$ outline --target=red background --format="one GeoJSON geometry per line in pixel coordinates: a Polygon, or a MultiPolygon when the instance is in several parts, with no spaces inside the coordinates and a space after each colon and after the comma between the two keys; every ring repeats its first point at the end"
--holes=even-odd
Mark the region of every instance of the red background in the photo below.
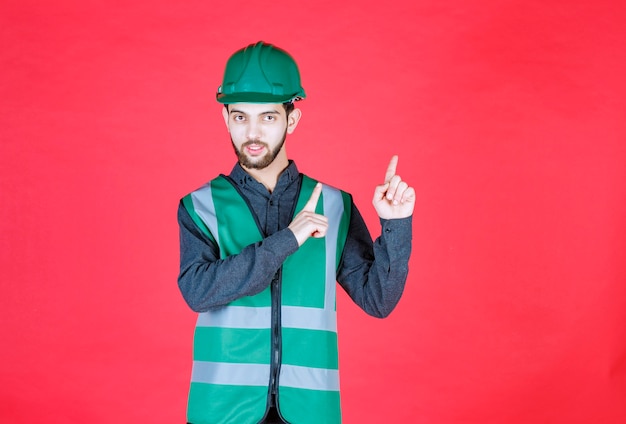
{"type": "Polygon", "coordinates": [[[375,236],[380,231],[369,199],[392,153],[400,154],[399,173],[415,186],[418,197],[414,218],[414,245],[409,282],[397,310],[386,321],[367,317],[342,294],[338,306],[345,423],[626,423],[626,242],[625,7],[622,1],[399,1],[370,5],[361,1],[272,2],[142,1],[127,2],[3,0],[0,6],[0,243],[0,341],[0,420],[4,423],[184,423],[194,317],[177,291],[178,244],[177,199],[218,173],[230,171],[234,158],[214,95],[228,55],[248,43],[264,40],[289,50],[299,61],[308,98],[302,103],[303,121],[288,142],[289,154],[305,172],[352,192],[375,236]]]}

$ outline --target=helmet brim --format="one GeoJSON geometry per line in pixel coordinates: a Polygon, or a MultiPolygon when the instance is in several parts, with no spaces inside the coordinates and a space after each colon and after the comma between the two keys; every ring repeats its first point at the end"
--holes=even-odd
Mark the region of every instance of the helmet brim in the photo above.
{"type": "Polygon", "coordinates": [[[283,95],[275,95],[264,93],[242,92],[244,93],[235,93],[231,94],[217,93],[216,98],[218,102],[223,104],[242,103],[286,103],[292,101],[302,100],[305,96],[303,93],[298,93],[287,96],[283,95]]]}

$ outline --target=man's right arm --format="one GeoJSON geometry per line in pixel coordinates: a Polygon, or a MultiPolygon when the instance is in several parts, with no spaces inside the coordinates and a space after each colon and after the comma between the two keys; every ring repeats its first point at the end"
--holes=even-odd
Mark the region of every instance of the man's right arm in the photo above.
{"type": "Polygon", "coordinates": [[[288,229],[281,230],[257,243],[245,247],[240,253],[221,259],[218,246],[197,227],[181,202],[178,209],[178,220],[180,232],[180,273],[178,279],[178,285],[183,297],[193,311],[202,312],[225,305],[241,297],[255,295],[267,288],[275,274],[288,256],[297,250],[298,244],[293,232],[288,229]]]}

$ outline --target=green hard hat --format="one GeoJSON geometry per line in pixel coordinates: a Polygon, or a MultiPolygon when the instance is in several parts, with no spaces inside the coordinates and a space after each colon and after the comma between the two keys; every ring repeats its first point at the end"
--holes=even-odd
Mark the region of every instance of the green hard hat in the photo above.
{"type": "Polygon", "coordinates": [[[306,95],[301,83],[299,71],[295,61],[286,51],[261,41],[236,51],[229,59],[226,65],[222,84],[218,89],[216,96],[218,102],[225,104],[236,103],[284,103],[303,99],[306,95]]]}

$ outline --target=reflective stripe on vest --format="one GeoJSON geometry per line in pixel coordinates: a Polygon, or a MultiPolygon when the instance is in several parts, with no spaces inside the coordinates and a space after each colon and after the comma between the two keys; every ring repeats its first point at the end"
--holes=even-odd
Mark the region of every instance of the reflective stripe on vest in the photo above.
{"type": "MultiPolygon", "coordinates": [[[[346,238],[351,202],[347,194],[323,184],[322,195],[315,211],[329,218],[329,229],[323,239],[311,238],[284,262],[283,267],[281,319],[282,357],[279,379],[278,404],[282,416],[290,423],[341,423],[335,306],[336,292],[336,271],[346,238]]],[[[270,374],[271,330],[271,296],[269,287],[258,295],[241,298],[222,308],[199,314],[194,340],[194,359],[188,409],[188,420],[193,423],[258,423],[266,410],[270,374]]],[[[221,258],[236,254],[247,245],[263,240],[249,206],[226,178],[219,177],[182,200],[196,225],[218,244],[221,258]]],[[[304,175],[295,213],[300,211],[310,196],[316,182],[304,175]]]]}

